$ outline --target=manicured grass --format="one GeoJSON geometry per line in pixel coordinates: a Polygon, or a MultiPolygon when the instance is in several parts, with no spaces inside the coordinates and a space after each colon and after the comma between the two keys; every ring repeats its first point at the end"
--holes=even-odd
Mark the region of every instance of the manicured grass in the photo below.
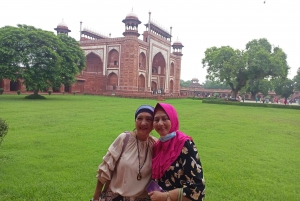
{"type": "MultiPolygon", "coordinates": [[[[132,130],[134,126],[134,111],[140,104],[148,104],[155,105],[156,100],[140,99],[132,99],[83,95],[46,95],[47,100],[26,100],[23,95],[0,95],[0,117],[8,122],[10,129],[0,148],[0,200],[48,200],[88,200],[93,196],[96,180],[95,176],[97,168],[108,147],[118,134],[125,130],[132,130]]],[[[196,143],[204,170],[207,187],[206,194],[206,200],[300,200],[300,110],[246,107],[209,104],[202,104],[201,101],[184,100],[166,100],[165,102],[173,104],[179,113],[180,125],[181,130],[193,137],[196,143]]],[[[154,130],[153,134],[157,136],[154,130]]]]}

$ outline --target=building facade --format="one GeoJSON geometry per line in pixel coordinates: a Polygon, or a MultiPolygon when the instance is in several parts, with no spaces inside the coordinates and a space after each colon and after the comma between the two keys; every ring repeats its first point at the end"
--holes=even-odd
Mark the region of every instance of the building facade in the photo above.
{"type": "Polygon", "coordinates": [[[77,81],[65,91],[104,95],[137,96],[149,96],[155,94],[160,94],[178,96],[180,95],[180,78],[182,51],[183,46],[180,41],[171,42],[172,37],[171,35],[172,27],[169,32],[160,27],[155,23],[151,21],[151,13],[149,13],[149,19],[145,26],[146,30],[142,33],[142,40],[140,39],[139,26],[141,22],[132,10],[122,21],[125,25],[125,29],[123,33],[123,37],[114,38],[108,37],[85,28],[82,30],[82,22],[80,28],[80,45],[86,56],[86,68],[77,77],[77,81]]]}

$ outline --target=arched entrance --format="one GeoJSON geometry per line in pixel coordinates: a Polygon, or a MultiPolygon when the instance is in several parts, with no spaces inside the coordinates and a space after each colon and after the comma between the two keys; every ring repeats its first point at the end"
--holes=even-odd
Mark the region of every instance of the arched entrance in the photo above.
{"type": "Polygon", "coordinates": [[[70,88],[71,88],[69,84],[65,84],[65,88],[64,86],[65,90],[65,92],[70,92],[70,88]]]}
{"type": "Polygon", "coordinates": [[[102,62],[100,57],[97,55],[93,53],[91,53],[87,55],[86,60],[86,67],[84,71],[89,72],[99,73],[103,73],[103,62],[102,62]]]}
{"type": "Polygon", "coordinates": [[[0,81],[0,88],[4,88],[4,80],[2,78],[0,81]]]}
{"type": "Polygon", "coordinates": [[[21,89],[21,84],[19,80],[15,82],[11,80],[10,83],[10,91],[17,91],[21,89]]]}
{"type": "Polygon", "coordinates": [[[145,79],[144,75],[141,74],[138,78],[138,91],[145,91],[145,79]]]}
{"type": "Polygon", "coordinates": [[[114,90],[117,88],[118,84],[118,77],[115,73],[111,73],[108,75],[107,84],[108,86],[114,90]]]}
{"type": "Polygon", "coordinates": [[[152,74],[153,76],[157,76],[157,80],[158,80],[157,86],[158,90],[163,91],[165,90],[165,83],[166,67],[166,63],[165,59],[162,54],[163,53],[159,52],[153,57],[152,66],[152,74]]]}
{"type": "Polygon", "coordinates": [[[151,83],[151,90],[153,93],[154,94],[158,93],[157,92],[157,83],[153,81],[151,83]]]}

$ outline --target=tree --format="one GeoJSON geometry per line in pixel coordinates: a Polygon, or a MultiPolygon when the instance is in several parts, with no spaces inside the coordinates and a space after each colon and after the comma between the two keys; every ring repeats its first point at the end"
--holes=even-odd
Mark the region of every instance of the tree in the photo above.
{"type": "Polygon", "coordinates": [[[79,45],[75,40],[67,36],[57,36],[52,32],[41,30],[32,26],[22,25],[18,25],[17,27],[7,26],[0,28],[0,70],[1,78],[5,78],[13,80],[21,79],[26,86],[27,90],[33,90],[35,95],[40,91],[52,87],[57,87],[64,83],[73,83],[77,74],[85,67],[85,59],[84,54],[79,45]]]}
{"type": "Polygon", "coordinates": [[[182,80],[180,80],[180,86],[183,87],[190,87],[188,86],[192,83],[191,80],[186,81],[182,80]]]}
{"type": "Polygon", "coordinates": [[[64,34],[59,34],[58,36],[61,41],[65,44],[59,51],[59,54],[62,58],[62,69],[60,79],[61,77],[61,83],[69,85],[75,81],[75,75],[79,73],[85,68],[86,57],[85,56],[77,41],[75,39],[64,34]]]}
{"type": "Polygon", "coordinates": [[[223,46],[220,48],[215,47],[209,48],[205,51],[205,58],[202,60],[203,68],[207,67],[207,78],[210,80],[225,83],[231,87],[233,97],[236,97],[238,91],[242,89],[242,87],[246,86],[249,80],[260,80],[266,78],[271,78],[286,77],[289,68],[286,61],[286,54],[278,47],[274,47],[265,39],[261,39],[257,40],[253,40],[247,43],[245,51],[235,50],[228,46],[223,46]]]}
{"type": "Polygon", "coordinates": [[[256,94],[260,92],[265,96],[266,96],[272,87],[271,82],[269,80],[265,79],[260,79],[262,80],[249,80],[249,84],[246,91],[251,93],[251,98],[254,99],[255,99],[256,94]]]}
{"type": "Polygon", "coordinates": [[[298,68],[297,73],[298,74],[294,77],[293,81],[296,83],[294,83],[295,85],[295,89],[296,91],[300,91],[300,68],[298,68]]]}
{"type": "Polygon", "coordinates": [[[290,79],[286,79],[282,80],[281,79],[277,79],[275,80],[274,81],[275,93],[280,96],[285,98],[285,103],[287,100],[287,98],[291,96],[294,92],[294,81],[290,79]]]}
{"type": "Polygon", "coordinates": [[[216,82],[218,81],[205,80],[205,83],[203,84],[203,88],[208,89],[230,89],[230,87],[229,86],[222,83],[216,82]]]}

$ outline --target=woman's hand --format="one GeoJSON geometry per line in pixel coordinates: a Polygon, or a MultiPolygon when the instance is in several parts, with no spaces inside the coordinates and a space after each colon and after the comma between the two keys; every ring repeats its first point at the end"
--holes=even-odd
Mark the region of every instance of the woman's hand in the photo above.
{"type": "Polygon", "coordinates": [[[167,194],[166,192],[154,191],[152,193],[151,191],[148,195],[150,196],[151,200],[152,201],[167,201],[167,194]]]}

